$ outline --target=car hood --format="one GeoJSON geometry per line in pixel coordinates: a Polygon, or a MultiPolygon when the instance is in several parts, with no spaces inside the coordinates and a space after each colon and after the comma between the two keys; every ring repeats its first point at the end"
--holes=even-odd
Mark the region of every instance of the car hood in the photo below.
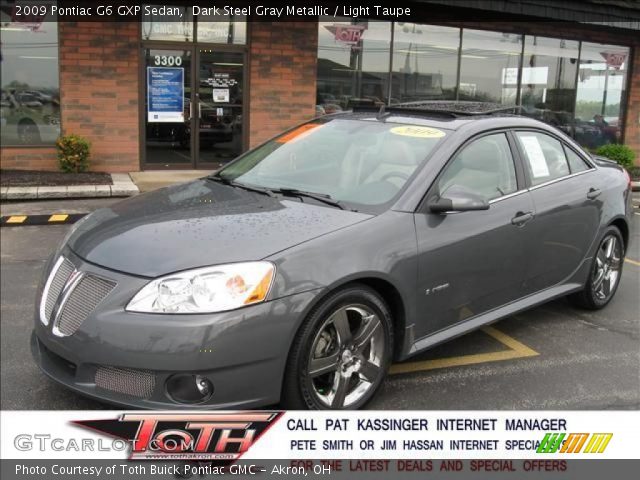
{"type": "Polygon", "coordinates": [[[280,251],[322,235],[368,219],[370,215],[302,202],[297,199],[284,199],[251,192],[203,179],[136,196],[98,211],[85,218],[66,243],[76,254],[90,262],[110,269],[141,276],[152,277],[196,267],[261,259],[280,251]]]}

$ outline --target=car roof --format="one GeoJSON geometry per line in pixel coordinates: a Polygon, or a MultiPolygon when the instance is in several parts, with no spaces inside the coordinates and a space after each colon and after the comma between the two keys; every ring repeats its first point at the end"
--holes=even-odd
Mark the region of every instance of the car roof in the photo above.
{"type": "Polygon", "coordinates": [[[426,101],[424,102],[412,102],[380,107],[368,105],[364,106],[354,106],[353,110],[334,114],[340,118],[350,118],[358,120],[381,121],[392,123],[408,123],[453,130],[457,130],[465,126],[472,125],[478,129],[491,128],[530,127],[554,130],[548,124],[516,113],[520,108],[516,106],[506,106],[494,103],[479,102],[426,101]]]}

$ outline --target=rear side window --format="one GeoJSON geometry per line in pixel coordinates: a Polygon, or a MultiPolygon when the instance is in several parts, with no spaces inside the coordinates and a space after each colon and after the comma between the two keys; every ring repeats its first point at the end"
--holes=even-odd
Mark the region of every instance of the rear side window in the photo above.
{"type": "Polygon", "coordinates": [[[446,194],[446,190],[455,185],[483,197],[487,200],[492,200],[513,193],[517,190],[516,176],[513,159],[505,133],[484,136],[471,142],[463,148],[446,168],[438,182],[439,195],[446,194]]]}
{"type": "Polygon", "coordinates": [[[517,132],[516,134],[525,157],[525,165],[528,170],[530,179],[533,186],[537,185],[569,175],[571,172],[561,142],[548,135],[536,132],[517,132]]]}
{"type": "Polygon", "coordinates": [[[565,145],[565,151],[568,161],[570,167],[571,173],[576,173],[587,170],[591,167],[585,162],[585,160],[572,150],[572,149],[565,145]]]}

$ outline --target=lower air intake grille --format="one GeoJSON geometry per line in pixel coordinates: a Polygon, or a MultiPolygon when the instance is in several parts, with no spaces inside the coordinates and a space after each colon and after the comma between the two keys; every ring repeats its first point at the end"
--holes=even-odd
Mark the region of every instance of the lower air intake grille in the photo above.
{"type": "Polygon", "coordinates": [[[53,277],[50,284],[45,301],[45,319],[50,322],[51,319],[51,314],[61,292],[64,286],[74,269],[74,265],[67,259],[63,259],[63,261],[55,272],[52,272],[53,277]]]}
{"type": "Polygon", "coordinates": [[[140,398],[150,398],[155,388],[155,377],[153,373],[149,371],[114,367],[108,366],[102,366],[97,369],[95,377],[95,383],[97,387],[115,392],[140,398]]]}
{"type": "Polygon", "coordinates": [[[95,308],[113,289],[117,283],[91,275],[85,275],[73,290],[67,300],[64,304],[56,322],[56,326],[59,333],[64,336],[72,335],[95,308]]]}

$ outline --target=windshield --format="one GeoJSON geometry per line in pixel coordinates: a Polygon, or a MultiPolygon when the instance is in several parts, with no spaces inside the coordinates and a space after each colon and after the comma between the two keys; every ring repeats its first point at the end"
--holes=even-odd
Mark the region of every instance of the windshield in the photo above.
{"type": "Polygon", "coordinates": [[[327,196],[339,202],[364,206],[378,206],[390,202],[403,187],[411,176],[448,131],[425,126],[376,121],[334,119],[317,120],[304,124],[249,152],[219,172],[217,176],[236,183],[277,191],[281,189],[293,189],[327,196]]]}

